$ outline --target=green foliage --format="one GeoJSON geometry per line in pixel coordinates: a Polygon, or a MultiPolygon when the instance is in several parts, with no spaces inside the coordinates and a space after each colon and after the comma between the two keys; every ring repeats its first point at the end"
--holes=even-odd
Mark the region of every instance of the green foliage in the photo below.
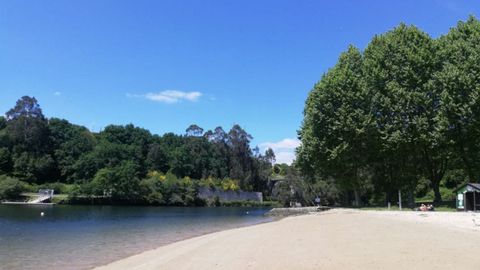
{"type": "Polygon", "coordinates": [[[11,169],[11,160],[10,153],[9,149],[5,147],[1,147],[0,150],[0,173],[6,173],[10,171],[11,169]]]}
{"type": "Polygon", "coordinates": [[[288,164],[283,163],[281,164],[274,164],[272,172],[272,174],[276,175],[285,176],[287,173],[289,166],[288,164]]]}
{"type": "Polygon", "coordinates": [[[480,22],[472,16],[465,22],[459,22],[457,27],[451,29],[448,34],[439,38],[437,42],[438,57],[442,63],[439,70],[434,74],[433,86],[441,91],[441,105],[440,109],[442,122],[442,127],[445,132],[447,137],[453,144],[455,154],[461,161],[462,167],[467,172],[469,180],[474,182],[480,179],[480,69],[480,22]]]}
{"type": "MultiPolygon", "coordinates": [[[[440,187],[440,192],[443,199],[443,200],[447,201],[451,201],[455,200],[455,194],[451,189],[444,187],[440,187]]],[[[417,198],[418,201],[433,202],[435,199],[435,195],[433,191],[434,190],[429,190],[423,197],[417,198]]]]}
{"type": "Polygon", "coordinates": [[[189,205],[194,205],[196,198],[196,188],[193,181],[189,177],[179,178],[171,173],[164,174],[154,171],[149,173],[146,179],[141,180],[140,185],[142,193],[143,199],[147,202],[152,204],[184,206],[189,205]]]}
{"type": "Polygon", "coordinates": [[[52,183],[45,183],[37,186],[33,186],[29,188],[32,192],[36,192],[40,189],[52,189],[54,190],[54,194],[70,194],[75,187],[75,185],[71,184],[67,184],[58,182],[54,182],[52,183]]]}
{"type": "Polygon", "coordinates": [[[13,161],[13,170],[12,174],[21,179],[30,183],[42,183],[48,181],[50,175],[54,175],[55,165],[55,161],[51,156],[47,154],[43,155],[33,152],[15,152],[12,157],[13,161]]]}
{"type": "Polygon", "coordinates": [[[143,195],[143,199],[150,204],[155,204],[162,205],[166,204],[168,200],[165,199],[163,194],[165,193],[164,188],[161,180],[156,177],[149,177],[151,178],[142,179],[140,183],[140,187],[142,195],[143,195]]]}
{"type": "Polygon", "coordinates": [[[59,180],[70,182],[74,182],[76,169],[75,165],[78,160],[84,153],[92,151],[96,142],[95,136],[84,127],[74,125],[65,120],[54,118],[49,120],[49,124],[50,134],[54,150],[53,152],[57,164],[59,176],[59,180]]]}
{"type": "Polygon", "coordinates": [[[294,193],[292,192],[292,188],[288,181],[281,181],[276,184],[273,196],[278,201],[284,206],[286,207],[290,206],[290,202],[292,202],[295,200],[294,197],[294,193]]]}
{"type": "Polygon", "coordinates": [[[0,117],[0,130],[6,129],[4,128],[8,125],[7,124],[5,117],[1,116],[0,117]]]}
{"type": "Polygon", "coordinates": [[[146,159],[146,164],[148,168],[149,171],[153,170],[163,172],[167,172],[169,168],[168,165],[168,161],[166,152],[161,145],[157,143],[154,143],[149,146],[149,148],[146,159]]]}
{"type": "Polygon", "coordinates": [[[423,175],[428,178],[437,195],[436,200],[442,200],[438,191],[440,181],[445,173],[449,154],[447,150],[447,141],[439,125],[442,121],[439,117],[439,104],[440,94],[439,90],[431,85],[432,76],[438,66],[434,42],[427,34],[412,26],[401,25],[386,34],[375,37],[365,51],[365,62],[364,67],[366,87],[371,100],[378,140],[375,144],[379,150],[375,155],[380,168],[376,171],[374,180],[383,184],[383,189],[387,192],[392,192],[396,189],[414,190],[418,175],[423,175]]]}
{"type": "Polygon", "coordinates": [[[300,134],[302,145],[299,149],[298,156],[298,163],[305,173],[313,179],[316,174],[335,177],[337,184],[345,190],[359,190],[368,176],[365,172],[367,162],[370,140],[375,134],[371,131],[373,127],[373,116],[370,111],[369,101],[363,79],[362,62],[362,56],[358,49],[351,47],[341,55],[336,66],[323,76],[321,81],[315,85],[307,100],[305,111],[305,117],[300,134]]]}
{"type": "Polygon", "coordinates": [[[441,185],[449,189],[454,189],[468,182],[468,174],[462,169],[454,169],[447,171],[447,172],[442,180],[441,185]]]}
{"type": "Polygon", "coordinates": [[[37,101],[34,97],[25,96],[17,101],[16,106],[6,113],[7,122],[6,129],[9,140],[15,143],[17,149],[23,151],[44,152],[45,148],[49,142],[47,122],[37,101]]]}
{"type": "Polygon", "coordinates": [[[92,193],[98,196],[109,196],[115,199],[126,200],[134,200],[138,198],[140,194],[138,171],[137,165],[131,161],[123,161],[118,165],[113,167],[103,168],[98,171],[90,184],[92,193]]]}
{"type": "Polygon", "coordinates": [[[210,177],[206,178],[199,181],[199,186],[204,187],[226,191],[236,191],[240,190],[239,181],[232,179],[228,178],[222,179],[210,177]]]}
{"type": "Polygon", "coordinates": [[[0,175],[0,200],[13,199],[17,199],[24,190],[24,183],[22,182],[17,179],[9,177],[4,175],[0,175]]]}
{"type": "Polygon", "coordinates": [[[471,16],[466,22],[461,22],[446,35],[434,40],[416,27],[402,24],[387,33],[375,36],[363,53],[352,46],[340,56],[337,64],[324,75],[311,91],[305,105],[304,118],[299,135],[303,143],[297,151],[297,163],[311,186],[320,181],[333,183],[348,202],[353,191],[355,201],[392,201],[398,190],[430,196],[437,202],[452,197],[448,190],[461,183],[480,179],[480,43],[480,22],[471,16]]]}
{"type": "Polygon", "coordinates": [[[7,112],[7,118],[0,118],[0,173],[11,175],[30,183],[27,188],[35,192],[38,187],[52,187],[58,193],[67,193],[72,198],[110,199],[114,201],[135,202],[139,200],[154,204],[189,205],[196,203],[196,182],[190,179],[200,179],[215,178],[215,186],[224,190],[255,189],[263,191],[270,175],[274,153],[270,149],[265,156],[254,155],[250,147],[251,136],[237,124],[227,133],[220,127],[205,133],[198,125],[190,125],[185,136],[168,133],[162,136],[153,135],[148,131],[129,124],[124,126],[110,125],[98,134],[91,133],[87,128],[72,124],[65,120],[56,118],[45,119],[36,98],[25,96],[18,101],[15,107],[7,112]],[[147,175],[147,171],[158,171],[159,175],[147,175]],[[160,180],[160,175],[166,179],[160,180]]]}

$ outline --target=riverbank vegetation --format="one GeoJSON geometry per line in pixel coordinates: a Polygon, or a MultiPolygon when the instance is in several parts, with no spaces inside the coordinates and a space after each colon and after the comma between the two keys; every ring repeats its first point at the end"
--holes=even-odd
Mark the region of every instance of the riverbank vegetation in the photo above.
{"type": "Polygon", "coordinates": [[[6,113],[6,117],[0,117],[0,176],[0,199],[11,198],[23,191],[35,192],[39,188],[52,188],[57,193],[69,194],[73,198],[107,197],[112,200],[135,203],[137,202],[166,205],[196,205],[196,194],[198,187],[205,186],[222,190],[236,190],[268,192],[267,185],[272,172],[274,153],[270,148],[262,155],[257,148],[251,148],[250,143],[252,136],[238,125],[234,125],[228,132],[221,127],[206,131],[196,125],[191,125],[183,135],[168,133],[161,136],[130,124],[124,126],[118,125],[110,125],[97,133],[63,119],[45,117],[35,97],[24,96],[6,113]]]}
{"type": "Polygon", "coordinates": [[[335,66],[325,73],[310,93],[306,102],[303,122],[299,134],[302,144],[298,151],[297,164],[308,182],[333,187],[332,193],[327,194],[324,188],[325,197],[348,204],[374,204],[385,205],[387,201],[396,202],[399,189],[412,206],[415,197],[439,203],[443,200],[454,200],[453,189],[463,182],[480,182],[480,23],[474,16],[460,23],[445,35],[434,39],[416,27],[403,24],[386,33],[375,36],[363,51],[353,46],[341,54],[335,66]]]}

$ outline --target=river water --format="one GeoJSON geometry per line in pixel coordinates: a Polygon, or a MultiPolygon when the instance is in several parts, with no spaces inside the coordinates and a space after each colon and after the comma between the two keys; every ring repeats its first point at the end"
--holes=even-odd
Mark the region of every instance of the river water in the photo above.
{"type": "Polygon", "coordinates": [[[60,205],[44,206],[0,205],[0,269],[10,270],[21,269],[88,269],[147,250],[176,241],[216,231],[267,222],[272,219],[262,215],[269,209],[261,208],[200,208],[178,207],[138,207],[110,206],[64,206],[60,205]]]}

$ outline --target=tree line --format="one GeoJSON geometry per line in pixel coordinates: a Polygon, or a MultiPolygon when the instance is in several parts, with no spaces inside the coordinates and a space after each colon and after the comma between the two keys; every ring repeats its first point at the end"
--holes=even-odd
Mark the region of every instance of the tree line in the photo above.
{"type": "Polygon", "coordinates": [[[194,197],[192,188],[201,183],[227,188],[266,192],[275,156],[270,148],[262,155],[257,147],[253,148],[249,145],[253,137],[238,125],[234,125],[230,130],[226,131],[221,127],[206,131],[196,125],[189,126],[183,135],[168,133],[162,136],[150,133],[148,130],[131,125],[109,125],[98,133],[92,132],[85,127],[73,124],[63,119],[45,117],[35,97],[24,96],[17,101],[16,105],[0,118],[0,176],[10,181],[2,186],[19,186],[12,183],[12,179],[17,179],[30,185],[45,185],[49,183],[66,184],[74,188],[71,192],[77,195],[107,195],[114,198],[129,200],[140,200],[147,199],[152,202],[174,204],[186,196],[194,197]]]}
{"type": "Polygon", "coordinates": [[[442,202],[442,195],[451,197],[451,190],[463,182],[480,182],[480,23],[474,16],[460,22],[446,34],[434,39],[416,27],[402,24],[392,30],[374,37],[363,51],[353,46],[341,54],[335,66],[325,73],[309,94],[304,111],[304,118],[299,134],[302,144],[297,151],[297,165],[310,183],[322,182],[332,184],[344,200],[359,203],[381,203],[395,200],[399,190],[406,194],[411,204],[415,198],[432,190],[435,202],[442,202]]]}

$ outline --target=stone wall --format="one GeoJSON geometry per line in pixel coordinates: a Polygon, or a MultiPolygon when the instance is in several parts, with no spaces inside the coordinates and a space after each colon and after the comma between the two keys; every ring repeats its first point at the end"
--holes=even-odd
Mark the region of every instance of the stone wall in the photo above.
{"type": "Polygon", "coordinates": [[[256,192],[234,191],[225,191],[213,189],[205,188],[200,188],[199,190],[198,197],[202,199],[213,199],[217,196],[221,202],[242,201],[252,201],[261,202],[263,201],[263,197],[261,192],[256,192]]]}

